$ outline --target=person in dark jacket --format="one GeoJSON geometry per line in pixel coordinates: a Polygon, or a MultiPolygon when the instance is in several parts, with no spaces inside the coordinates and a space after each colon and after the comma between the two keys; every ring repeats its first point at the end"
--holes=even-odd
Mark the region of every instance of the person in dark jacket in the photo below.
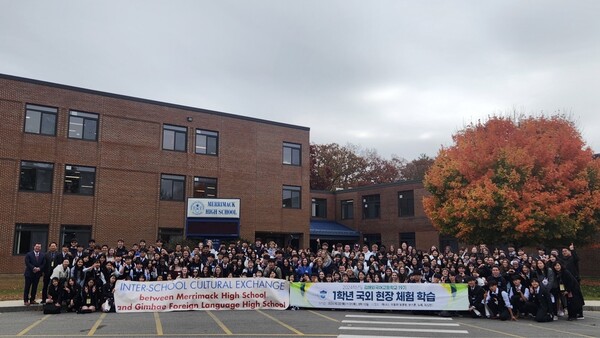
{"type": "Polygon", "coordinates": [[[95,312],[98,307],[98,291],[94,279],[90,278],[85,284],[80,293],[80,299],[79,303],[81,304],[81,308],[79,310],[80,313],[88,313],[95,312]]]}
{"type": "Polygon", "coordinates": [[[80,308],[81,304],[78,303],[80,299],[79,294],[80,296],[81,289],[75,278],[72,277],[68,279],[63,288],[63,300],[66,306],[67,312],[71,312],[76,311],[80,308]]]}
{"type": "Polygon", "coordinates": [[[553,310],[554,306],[552,302],[552,298],[548,289],[541,286],[539,281],[536,277],[530,280],[531,284],[529,291],[529,298],[527,302],[524,307],[526,312],[532,314],[537,322],[548,322],[553,320],[553,318],[558,318],[553,315],[553,310]]]}
{"type": "Polygon", "coordinates": [[[59,278],[56,277],[52,278],[46,294],[47,298],[45,300],[45,304],[51,304],[58,308],[61,308],[63,295],[63,291],[60,282],[59,278]]]}
{"type": "Polygon", "coordinates": [[[477,285],[476,279],[471,276],[467,277],[468,288],[469,308],[470,315],[474,318],[481,318],[485,313],[485,307],[483,303],[485,291],[481,286],[477,285]]]}
{"type": "Polygon", "coordinates": [[[529,290],[526,286],[522,284],[522,277],[519,275],[513,275],[512,279],[512,283],[508,289],[508,294],[511,304],[513,307],[513,312],[516,315],[522,316],[526,313],[525,305],[529,298],[529,290]]]}
{"type": "Polygon", "coordinates": [[[565,296],[567,302],[568,316],[569,321],[578,319],[579,318],[584,319],[583,310],[584,300],[579,283],[576,278],[572,275],[570,271],[566,270],[561,262],[556,262],[553,266],[560,292],[565,296]]]}
{"type": "Polygon", "coordinates": [[[31,304],[37,304],[35,299],[40,278],[42,276],[45,265],[45,255],[41,251],[42,246],[41,243],[36,243],[32,251],[26,254],[25,259],[25,266],[26,266],[24,274],[25,279],[24,290],[24,305],[27,306],[31,304]]]}
{"type": "MultiPolygon", "coordinates": [[[[117,279],[116,275],[111,275],[109,278],[108,282],[102,287],[102,301],[104,305],[104,302],[108,301],[108,310],[106,310],[106,312],[115,312],[114,299],[114,294],[115,286],[117,279]]],[[[105,310],[103,307],[103,311],[105,311],[105,310]]]]}
{"type": "Polygon", "coordinates": [[[59,255],[56,242],[53,242],[49,244],[48,250],[45,254],[45,263],[43,269],[44,274],[43,278],[42,299],[42,304],[46,303],[47,296],[47,292],[51,284],[51,276],[55,267],[63,261],[57,264],[57,259],[59,255]]]}

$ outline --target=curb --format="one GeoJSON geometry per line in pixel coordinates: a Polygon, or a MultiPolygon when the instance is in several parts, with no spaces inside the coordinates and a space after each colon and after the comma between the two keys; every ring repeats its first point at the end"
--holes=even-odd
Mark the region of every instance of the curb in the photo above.
{"type": "Polygon", "coordinates": [[[0,313],[17,312],[31,312],[42,311],[43,307],[40,305],[34,305],[26,306],[20,305],[18,306],[12,306],[0,307],[0,313]]]}

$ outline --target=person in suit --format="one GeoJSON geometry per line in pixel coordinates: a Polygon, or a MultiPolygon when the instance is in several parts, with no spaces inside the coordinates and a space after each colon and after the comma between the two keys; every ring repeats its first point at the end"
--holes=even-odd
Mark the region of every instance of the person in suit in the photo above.
{"type": "Polygon", "coordinates": [[[42,275],[45,264],[45,255],[41,251],[42,247],[41,243],[36,243],[32,251],[26,254],[25,259],[25,269],[24,276],[25,280],[24,291],[24,305],[27,306],[31,304],[38,304],[35,300],[39,280],[42,275]]]}
{"type": "Polygon", "coordinates": [[[45,254],[45,263],[43,269],[44,276],[43,277],[42,300],[42,304],[46,303],[48,289],[50,285],[50,278],[52,274],[54,269],[58,264],[56,264],[56,259],[58,258],[59,254],[57,250],[57,242],[53,242],[49,244],[48,250],[45,254]]]}

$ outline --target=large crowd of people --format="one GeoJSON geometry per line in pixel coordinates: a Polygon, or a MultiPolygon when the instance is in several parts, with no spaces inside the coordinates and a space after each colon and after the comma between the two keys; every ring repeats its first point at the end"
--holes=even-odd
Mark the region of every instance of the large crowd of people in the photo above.
{"type": "Polygon", "coordinates": [[[435,245],[425,252],[403,243],[398,247],[378,245],[330,243],[317,240],[317,250],[299,249],[288,246],[279,248],[275,242],[262,243],[258,237],[254,243],[239,241],[227,244],[213,245],[212,241],[201,241],[194,248],[178,245],[167,249],[159,238],[153,245],[142,240],[127,249],[122,239],[115,246],[97,245],[93,239],[85,247],[74,239],[59,250],[56,243],[51,243],[45,253],[38,242],[25,257],[25,274],[24,305],[36,304],[37,287],[39,280],[43,281],[42,298],[45,308],[77,312],[114,311],[114,288],[117,280],[160,281],[187,278],[259,277],[284,279],[290,281],[337,283],[468,283],[469,316],[513,321],[522,318],[532,318],[539,322],[557,320],[568,312],[568,320],[583,319],[583,297],[580,286],[578,257],[573,244],[560,250],[539,248],[535,254],[529,255],[524,250],[509,246],[506,250],[481,245],[461,248],[455,253],[449,246],[440,250],[435,245]]]}

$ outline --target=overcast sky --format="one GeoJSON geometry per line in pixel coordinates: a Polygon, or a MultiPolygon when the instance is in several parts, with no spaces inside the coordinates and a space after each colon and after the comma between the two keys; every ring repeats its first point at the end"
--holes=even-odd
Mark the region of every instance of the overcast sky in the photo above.
{"type": "Polygon", "coordinates": [[[434,157],[442,145],[451,145],[451,135],[470,122],[515,110],[527,113],[552,113],[558,111],[570,113],[579,126],[584,139],[595,152],[600,152],[600,1],[281,1],[147,1],[26,1],[0,0],[0,73],[13,75],[305,126],[311,127],[311,141],[317,143],[351,143],[376,150],[386,158],[394,154],[412,161],[422,153],[434,157]]]}

